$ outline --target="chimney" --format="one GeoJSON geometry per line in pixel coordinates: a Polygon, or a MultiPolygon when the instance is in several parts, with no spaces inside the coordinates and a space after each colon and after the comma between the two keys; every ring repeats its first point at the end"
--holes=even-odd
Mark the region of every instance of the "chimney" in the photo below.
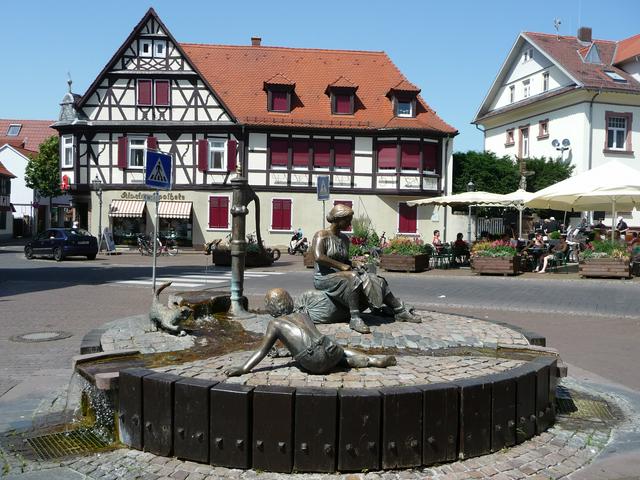
{"type": "Polygon", "coordinates": [[[261,46],[261,37],[251,37],[251,45],[254,46],[261,46]]]}
{"type": "Polygon", "coordinates": [[[578,30],[577,36],[579,41],[581,42],[588,43],[592,43],[592,29],[589,27],[580,27],[578,30]]]}

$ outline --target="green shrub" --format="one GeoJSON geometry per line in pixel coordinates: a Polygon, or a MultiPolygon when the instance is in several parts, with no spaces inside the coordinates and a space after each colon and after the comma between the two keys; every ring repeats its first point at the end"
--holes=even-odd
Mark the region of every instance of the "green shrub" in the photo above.
{"type": "Polygon", "coordinates": [[[511,246],[509,242],[506,242],[499,240],[492,242],[487,241],[483,242],[476,242],[473,246],[471,252],[471,257],[511,257],[516,255],[517,251],[515,247],[511,246]]]}
{"type": "Polygon", "coordinates": [[[384,254],[410,255],[427,254],[432,254],[432,247],[429,245],[424,243],[421,239],[401,236],[392,237],[383,249],[384,254]]]}
{"type": "Polygon", "coordinates": [[[629,259],[630,253],[626,245],[617,242],[603,241],[595,241],[587,245],[587,249],[581,253],[582,259],[597,258],[629,259]]]}

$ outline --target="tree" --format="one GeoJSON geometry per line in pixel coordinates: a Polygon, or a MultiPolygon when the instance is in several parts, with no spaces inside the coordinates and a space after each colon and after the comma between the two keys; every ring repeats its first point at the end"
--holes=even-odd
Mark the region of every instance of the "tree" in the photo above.
{"type": "Polygon", "coordinates": [[[520,177],[518,167],[509,156],[498,157],[492,152],[467,151],[453,153],[453,193],[466,192],[469,181],[474,182],[475,190],[503,194],[509,193],[517,189],[520,177]]]}
{"type": "Polygon", "coordinates": [[[527,178],[527,191],[535,192],[542,189],[559,182],[571,176],[575,167],[571,164],[560,159],[548,159],[544,157],[526,159],[526,170],[535,172],[534,175],[527,178]]]}
{"type": "MultiPolygon", "coordinates": [[[[60,186],[59,153],[59,136],[51,136],[40,144],[38,153],[31,158],[25,169],[25,182],[28,187],[39,193],[41,197],[49,197],[49,216],[51,213],[51,198],[57,196],[62,193],[60,186]]],[[[49,224],[48,218],[45,225],[49,224]]]]}

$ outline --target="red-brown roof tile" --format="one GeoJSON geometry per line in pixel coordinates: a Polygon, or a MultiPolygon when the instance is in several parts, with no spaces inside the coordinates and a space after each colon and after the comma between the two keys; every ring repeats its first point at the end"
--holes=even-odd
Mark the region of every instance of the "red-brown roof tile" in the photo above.
{"type": "Polygon", "coordinates": [[[16,176],[12,174],[9,170],[7,170],[5,166],[0,162],[0,176],[2,176],[12,178],[16,178],[16,176]]]}
{"type": "Polygon", "coordinates": [[[384,52],[285,48],[281,47],[180,44],[184,51],[216,92],[240,122],[257,126],[276,126],[359,129],[377,129],[381,128],[429,130],[446,134],[457,134],[456,130],[441,119],[436,114],[420,97],[415,118],[395,118],[390,100],[385,96],[389,90],[407,80],[384,52]],[[348,77],[350,81],[358,85],[356,109],[352,116],[331,115],[330,97],[325,94],[327,86],[341,76],[348,77]],[[269,112],[267,108],[267,95],[263,88],[264,82],[279,74],[295,82],[295,97],[291,113],[269,112]]]}
{"type": "Polygon", "coordinates": [[[264,82],[267,85],[278,85],[291,86],[295,86],[295,82],[290,79],[284,75],[278,73],[264,82]]]}
{"type": "Polygon", "coordinates": [[[327,86],[329,87],[338,88],[354,88],[354,89],[358,87],[354,82],[347,78],[343,76],[341,76],[327,86]]]}
{"type": "Polygon", "coordinates": [[[410,82],[405,79],[400,82],[389,90],[404,92],[412,92],[419,93],[421,90],[416,86],[410,82]]]}
{"type": "Polygon", "coordinates": [[[602,88],[636,93],[640,92],[640,84],[628,74],[622,70],[612,65],[617,42],[601,40],[594,40],[593,43],[597,46],[602,64],[586,63],[579,52],[585,47],[584,43],[580,43],[576,37],[570,36],[558,36],[550,34],[531,32],[524,32],[526,36],[550,56],[580,83],[589,88],[602,88]],[[614,72],[624,78],[627,82],[619,82],[612,79],[603,72],[606,70],[614,72]]]}
{"type": "Polygon", "coordinates": [[[640,34],[638,34],[618,42],[614,60],[613,61],[614,64],[618,64],[630,59],[636,56],[640,56],[640,34]]]}
{"type": "Polygon", "coordinates": [[[57,131],[49,127],[55,120],[31,120],[9,119],[0,119],[0,146],[9,143],[15,147],[20,147],[33,152],[37,152],[40,144],[49,137],[58,135],[57,131]],[[6,136],[9,126],[17,124],[22,125],[17,136],[6,136]]]}

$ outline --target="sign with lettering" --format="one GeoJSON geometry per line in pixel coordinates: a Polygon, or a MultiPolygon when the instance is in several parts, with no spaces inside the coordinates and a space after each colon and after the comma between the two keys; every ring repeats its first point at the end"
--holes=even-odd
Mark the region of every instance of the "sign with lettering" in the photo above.
{"type": "Polygon", "coordinates": [[[145,185],[156,188],[167,190],[171,189],[172,167],[172,155],[149,150],[148,150],[147,149],[146,158],[145,185]]]}
{"type": "Polygon", "coordinates": [[[115,252],[116,250],[115,244],[112,233],[108,227],[105,227],[103,231],[102,238],[104,241],[105,246],[108,253],[115,252]]]}
{"type": "MultiPolygon", "coordinates": [[[[170,192],[159,194],[160,200],[165,201],[186,201],[186,196],[180,193],[170,192]]],[[[142,192],[125,192],[127,191],[121,193],[120,198],[127,200],[146,200],[145,195],[149,195],[142,192]]]]}
{"type": "Polygon", "coordinates": [[[317,176],[316,182],[317,180],[317,199],[320,201],[325,201],[330,199],[330,177],[327,175],[317,176]]]}

